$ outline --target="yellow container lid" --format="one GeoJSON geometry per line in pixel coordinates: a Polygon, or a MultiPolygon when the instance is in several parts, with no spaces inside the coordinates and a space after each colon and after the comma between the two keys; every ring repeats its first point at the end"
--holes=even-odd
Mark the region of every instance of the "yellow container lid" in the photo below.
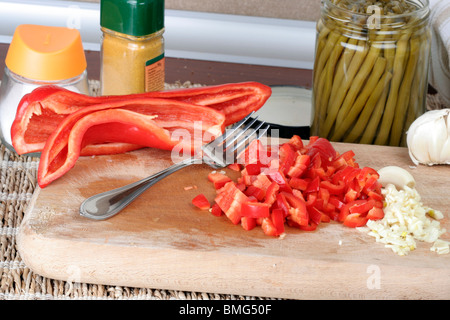
{"type": "Polygon", "coordinates": [[[24,24],[17,27],[13,36],[5,61],[6,66],[13,72],[24,77],[35,80],[40,80],[55,81],[69,79],[80,75],[86,68],[87,64],[79,30],[62,27],[54,27],[28,24],[24,24]]]}

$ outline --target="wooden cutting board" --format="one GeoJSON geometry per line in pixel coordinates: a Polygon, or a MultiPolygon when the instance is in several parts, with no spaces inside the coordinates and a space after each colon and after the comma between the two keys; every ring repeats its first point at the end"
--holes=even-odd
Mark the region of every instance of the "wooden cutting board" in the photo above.
{"type": "MultiPolygon", "coordinates": [[[[266,237],[259,227],[247,232],[224,217],[215,217],[207,211],[201,211],[191,206],[191,199],[201,192],[213,200],[215,192],[206,175],[213,170],[205,165],[195,165],[177,172],[155,185],[118,215],[105,221],[93,221],[78,215],[79,203],[93,194],[124,185],[165,168],[172,163],[169,152],[151,149],[145,149],[124,154],[109,156],[81,157],[70,172],[44,189],[37,189],[29,206],[19,231],[18,244],[22,260],[35,272],[46,277],[75,282],[137,287],[300,299],[450,299],[450,254],[440,255],[430,251],[431,244],[419,242],[418,248],[407,256],[399,256],[363,232],[335,223],[322,224],[315,232],[307,232],[287,227],[285,239],[266,237]],[[197,188],[185,190],[189,185],[197,188]]],[[[357,162],[362,166],[370,166],[376,169],[389,165],[397,165],[410,171],[416,179],[418,189],[424,204],[442,211],[445,217],[441,224],[449,231],[441,239],[450,240],[449,206],[450,166],[414,167],[405,148],[342,144],[334,144],[338,151],[354,150],[357,162]]],[[[236,174],[227,169],[230,175],[236,174]]]]}

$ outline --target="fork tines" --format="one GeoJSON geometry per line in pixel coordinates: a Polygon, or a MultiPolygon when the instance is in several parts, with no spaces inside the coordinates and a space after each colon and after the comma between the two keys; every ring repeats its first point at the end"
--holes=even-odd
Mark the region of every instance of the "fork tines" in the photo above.
{"type": "Polygon", "coordinates": [[[258,119],[258,115],[252,118],[253,112],[234,125],[231,129],[227,129],[224,134],[211,142],[204,147],[204,152],[213,160],[224,165],[234,163],[241,152],[243,152],[250,144],[254,139],[259,139],[266,134],[270,126],[263,121],[260,122],[254,126],[258,119]]]}

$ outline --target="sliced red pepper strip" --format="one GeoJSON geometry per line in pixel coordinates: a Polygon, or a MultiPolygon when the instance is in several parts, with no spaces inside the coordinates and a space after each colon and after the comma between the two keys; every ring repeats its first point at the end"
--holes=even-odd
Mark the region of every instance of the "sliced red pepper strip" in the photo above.
{"type": "Polygon", "coordinates": [[[369,218],[361,216],[359,213],[351,213],[353,214],[349,214],[345,219],[343,223],[345,226],[353,228],[365,226],[369,218]]]}
{"type": "Polygon", "coordinates": [[[274,203],[275,203],[277,195],[280,189],[280,187],[276,182],[272,182],[267,189],[264,202],[265,203],[269,205],[271,205],[274,203]]]}
{"type": "Polygon", "coordinates": [[[285,232],[284,223],[284,215],[282,210],[280,209],[273,209],[271,215],[272,222],[276,230],[276,235],[280,235],[285,232]]]}
{"type": "Polygon", "coordinates": [[[282,193],[278,193],[276,199],[276,205],[278,209],[282,210],[285,217],[287,217],[289,213],[289,210],[290,206],[287,201],[285,195],[282,193]]]}
{"type": "Polygon", "coordinates": [[[243,217],[258,218],[265,218],[270,216],[270,205],[268,204],[256,202],[246,202],[241,205],[241,214],[243,217]]]}
{"type": "Polygon", "coordinates": [[[311,221],[308,225],[301,225],[298,227],[302,230],[307,231],[312,231],[316,230],[316,229],[318,225],[311,221]]]}
{"type": "Polygon", "coordinates": [[[325,180],[320,182],[320,187],[328,190],[330,194],[335,195],[339,195],[343,193],[344,193],[346,187],[345,183],[341,180],[339,180],[337,185],[332,183],[331,181],[325,180]]]}
{"type": "MultiPolygon", "coordinates": [[[[94,121],[97,125],[102,118],[108,121],[117,121],[127,119],[130,127],[136,128],[140,135],[139,139],[147,138],[149,146],[163,148],[170,148],[176,145],[170,138],[166,131],[150,120],[144,119],[136,113],[125,110],[103,110],[86,116],[73,127],[66,139],[62,142],[55,140],[55,144],[47,144],[41,155],[38,171],[38,182],[41,188],[45,187],[53,181],[59,178],[71,169],[75,164],[79,156],[84,143],[83,136],[89,128],[89,121],[94,121]]],[[[113,130],[108,132],[113,133],[113,130]]]]}
{"type": "Polygon", "coordinates": [[[280,146],[279,151],[279,162],[280,168],[278,169],[286,175],[288,174],[288,172],[292,165],[294,165],[296,157],[296,153],[293,148],[289,143],[285,143],[280,146]]]}
{"type": "Polygon", "coordinates": [[[107,142],[119,142],[128,143],[168,150],[172,150],[175,146],[193,152],[198,147],[223,131],[224,117],[222,113],[206,107],[191,105],[187,103],[177,101],[154,99],[137,99],[132,101],[111,103],[86,107],[66,117],[49,137],[41,154],[38,172],[38,182],[40,186],[44,187],[70,170],[75,164],[84,146],[107,142]],[[182,129],[189,134],[190,141],[178,141],[172,138],[172,134],[177,129],[182,129]],[[201,134],[195,134],[194,121],[198,121],[202,119],[202,126],[198,128],[201,134]],[[201,141],[192,141],[192,137],[202,139],[201,141]],[[177,115],[178,119],[174,119],[173,115],[177,115]],[[212,135],[206,134],[211,131],[212,135]]]}
{"type": "Polygon", "coordinates": [[[354,200],[345,204],[342,208],[339,214],[338,220],[341,222],[345,221],[345,220],[350,213],[350,208],[354,206],[363,204],[367,203],[367,200],[359,199],[358,200],[354,200]]]}
{"type": "MultiPolygon", "coordinates": [[[[55,86],[41,86],[23,97],[18,106],[15,119],[11,128],[11,133],[13,146],[18,154],[23,154],[42,151],[46,141],[49,136],[66,116],[86,107],[99,104],[107,104],[119,102],[125,102],[136,99],[169,99],[187,102],[191,105],[203,105],[225,114],[225,127],[241,119],[251,112],[257,110],[262,107],[271,94],[271,88],[256,82],[242,82],[222,85],[180,89],[129,95],[105,96],[94,97],[74,92],[55,86]]],[[[118,145],[119,150],[115,152],[115,145],[103,150],[98,146],[93,149],[86,149],[86,154],[92,150],[97,154],[116,153],[122,151],[123,145],[118,145]]],[[[142,147],[134,144],[133,149],[142,147]]],[[[127,146],[128,150],[133,147],[127,146]]]]}
{"type": "Polygon", "coordinates": [[[369,200],[362,203],[353,205],[349,209],[349,211],[352,215],[354,213],[358,213],[363,216],[364,215],[375,206],[375,201],[373,200],[369,200]]]}

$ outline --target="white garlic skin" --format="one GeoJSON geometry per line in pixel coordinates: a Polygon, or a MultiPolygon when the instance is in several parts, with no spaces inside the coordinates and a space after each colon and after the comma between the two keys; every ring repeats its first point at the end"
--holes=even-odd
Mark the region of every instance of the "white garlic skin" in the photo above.
{"type": "Polygon", "coordinates": [[[407,132],[407,144],[411,160],[417,165],[418,163],[429,165],[450,164],[450,109],[442,109],[436,110],[428,111],[419,117],[412,123],[407,132]]]}
{"type": "Polygon", "coordinates": [[[398,191],[406,188],[405,187],[411,188],[415,188],[416,182],[413,176],[406,170],[400,167],[396,166],[387,166],[377,170],[379,177],[378,181],[380,182],[383,187],[385,187],[390,184],[394,185],[398,191]]]}

